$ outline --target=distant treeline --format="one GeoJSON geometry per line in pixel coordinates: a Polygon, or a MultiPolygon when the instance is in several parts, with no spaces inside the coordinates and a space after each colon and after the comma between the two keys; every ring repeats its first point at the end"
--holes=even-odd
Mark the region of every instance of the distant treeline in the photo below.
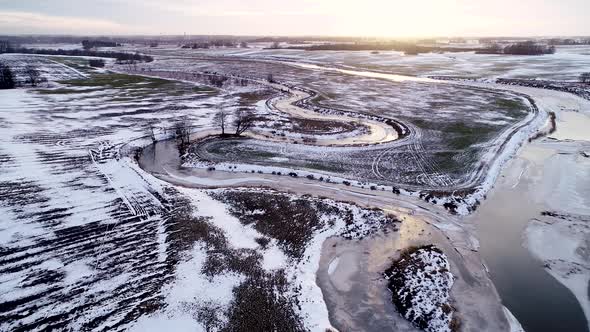
{"type": "Polygon", "coordinates": [[[211,42],[217,40],[230,40],[237,45],[244,40],[249,43],[264,42],[273,42],[277,41],[289,44],[299,44],[305,41],[328,41],[337,43],[352,42],[356,42],[360,43],[382,41],[391,41],[378,38],[354,37],[314,36],[269,36],[265,37],[253,36],[217,35],[176,35],[112,36],[78,36],[56,35],[0,35],[0,40],[8,40],[14,44],[54,44],[58,43],[73,44],[79,44],[84,40],[97,40],[113,42],[122,44],[137,43],[148,45],[153,42],[160,43],[168,43],[184,45],[194,43],[211,42]]]}
{"type": "Polygon", "coordinates": [[[532,41],[526,41],[513,44],[506,46],[502,46],[498,44],[493,44],[486,48],[476,51],[477,54],[496,54],[519,55],[537,55],[554,54],[556,50],[555,46],[550,46],[546,45],[538,44],[532,41]]]}
{"type": "Polygon", "coordinates": [[[0,54],[2,53],[6,53],[9,49],[14,48],[14,44],[6,40],[0,40],[0,54]]]}
{"type": "Polygon", "coordinates": [[[100,68],[104,67],[105,65],[105,61],[101,59],[90,59],[88,62],[91,67],[100,68]]]}
{"type": "Polygon", "coordinates": [[[121,46],[121,44],[116,42],[111,41],[95,40],[84,40],[80,43],[82,43],[83,48],[87,50],[90,49],[97,47],[117,47],[121,46]]]}
{"type": "Polygon", "coordinates": [[[288,49],[301,49],[311,51],[396,51],[403,52],[407,54],[414,54],[436,52],[465,52],[479,50],[476,48],[460,48],[446,47],[426,46],[422,46],[409,43],[400,43],[397,42],[393,43],[355,43],[333,44],[321,44],[309,46],[293,47],[288,47],[288,49]]]}
{"type": "MultiPolygon", "coordinates": [[[[11,47],[8,44],[8,47],[4,47],[0,46],[0,53],[14,53],[46,55],[82,56],[112,58],[115,59],[120,63],[141,62],[149,62],[153,61],[153,57],[136,53],[115,52],[109,51],[98,51],[74,49],[75,50],[51,49],[35,49],[19,47],[11,47]]],[[[0,41],[0,45],[4,44],[0,41]]]]}
{"type": "Polygon", "coordinates": [[[551,45],[590,45],[590,38],[583,39],[579,39],[559,38],[548,39],[548,44],[551,45]]]}
{"type": "Polygon", "coordinates": [[[183,45],[182,48],[203,49],[207,49],[213,47],[235,47],[239,44],[232,40],[228,40],[221,39],[217,40],[214,40],[202,42],[198,42],[190,43],[183,45]]]}

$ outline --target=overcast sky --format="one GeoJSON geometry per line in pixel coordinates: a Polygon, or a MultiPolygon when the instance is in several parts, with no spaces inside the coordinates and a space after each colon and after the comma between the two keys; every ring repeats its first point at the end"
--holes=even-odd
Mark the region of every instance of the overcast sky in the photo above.
{"type": "Polygon", "coordinates": [[[497,36],[590,35],[590,0],[364,0],[358,1],[338,0],[105,0],[0,0],[0,34],[36,34],[41,33],[94,34],[215,34],[254,35],[333,35],[407,37],[440,36],[497,36]]]}

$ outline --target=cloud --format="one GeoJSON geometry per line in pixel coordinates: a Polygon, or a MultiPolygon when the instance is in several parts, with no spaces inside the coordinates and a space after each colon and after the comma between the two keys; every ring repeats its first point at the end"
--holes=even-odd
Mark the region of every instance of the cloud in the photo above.
{"type": "Polygon", "coordinates": [[[7,31],[16,31],[19,33],[87,33],[91,34],[98,33],[111,33],[116,34],[122,31],[129,31],[131,27],[108,20],[57,16],[29,12],[7,11],[0,11],[0,30],[7,31]]]}
{"type": "Polygon", "coordinates": [[[540,3],[536,0],[497,0],[492,2],[481,0],[365,0],[361,2],[336,0],[293,0],[289,1],[261,0],[94,0],[85,1],[63,0],[41,1],[37,0],[0,0],[0,33],[7,34],[21,33],[112,34],[180,34],[184,32],[195,34],[236,34],[257,35],[276,34],[394,36],[465,35],[582,35],[590,33],[585,14],[590,8],[589,0],[564,0],[540,3]],[[527,8],[535,8],[535,14],[522,18],[527,8]]]}
{"type": "MultiPolygon", "coordinates": [[[[279,16],[298,16],[321,15],[329,14],[332,10],[328,10],[322,6],[318,11],[318,3],[309,2],[300,0],[289,4],[281,3],[278,7],[275,2],[270,0],[254,1],[254,3],[231,0],[201,1],[197,5],[194,1],[176,0],[170,0],[166,1],[156,0],[125,0],[126,3],[131,3],[135,6],[142,7],[148,7],[160,11],[173,13],[193,17],[252,17],[278,15],[279,16]]],[[[108,0],[114,3],[120,2],[122,0],[108,0]]]]}

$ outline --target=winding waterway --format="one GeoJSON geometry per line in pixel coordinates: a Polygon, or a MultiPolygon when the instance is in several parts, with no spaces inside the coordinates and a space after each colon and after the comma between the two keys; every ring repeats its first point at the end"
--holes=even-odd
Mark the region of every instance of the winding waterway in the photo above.
{"type": "MultiPolygon", "coordinates": [[[[522,244],[523,231],[531,217],[537,214],[541,208],[527,198],[523,193],[527,184],[524,178],[519,185],[512,187],[504,180],[499,182],[488,198],[479,209],[477,213],[469,217],[466,222],[476,223],[480,242],[480,251],[489,269],[493,281],[504,303],[521,323],[527,332],[572,331],[588,332],[588,323],[578,301],[571,292],[548,273],[543,266],[522,244]]],[[[195,173],[182,171],[181,162],[173,142],[169,141],[146,147],[140,161],[141,167],[150,172],[174,176],[180,181],[191,182],[190,176],[195,177],[195,173]]],[[[408,80],[426,82],[432,82],[432,80],[406,76],[331,68],[298,63],[294,65],[314,70],[336,70],[347,74],[368,77],[389,79],[393,81],[408,80]]],[[[273,181],[257,175],[212,172],[208,173],[204,171],[198,174],[204,177],[215,176],[220,182],[227,175],[229,185],[249,183],[260,185],[265,181],[273,181]],[[240,182],[239,177],[245,178],[240,182]]],[[[503,173],[509,175],[522,170],[512,163],[503,173]]],[[[506,87],[497,86],[500,90],[506,87]]]]}
{"type": "MultiPolygon", "coordinates": [[[[476,224],[481,247],[480,251],[489,269],[493,281],[504,303],[528,332],[575,331],[589,331],[588,322],[577,299],[569,290],[546,271],[542,263],[531,254],[523,245],[523,234],[528,222],[542,211],[542,207],[535,204],[524,195],[526,183],[523,179],[520,186],[504,188],[499,184],[482,205],[477,213],[468,219],[476,224]]],[[[434,83],[438,81],[425,78],[400,75],[333,68],[297,63],[300,67],[318,70],[336,71],[347,74],[359,76],[385,79],[398,82],[403,81],[414,81],[434,83]]],[[[564,131],[558,130],[554,136],[567,135],[564,131]]],[[[504,86],[494,86],[500,89],[510,89],[504,86]]],[[[510,167],[504,173],[515,172],[510,167]]],[[[582,118],[587,122],[589,118],[573,114],[582,118]]]]}

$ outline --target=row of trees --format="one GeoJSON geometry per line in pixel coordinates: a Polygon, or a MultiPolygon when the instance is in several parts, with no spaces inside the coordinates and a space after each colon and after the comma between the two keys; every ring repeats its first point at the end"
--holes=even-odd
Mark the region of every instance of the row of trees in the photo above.
{"type": "MultiPolygon", "coordinates": [[[[317,44],[309,46],[291,46],[286,49],[299,49],[311,51],[394,51],[403,52],[409,55],[414,55],[423,53],[438,52],[457,52],[476,51],[477,49],[473,48],[451,47],[428,46],[418,45],[414,43],[406,42],[360,42],[356,43],[336,44],[317,44]]],[[[269,48],[274,48],[274,45],[269,48]]]]}
{"type": "Polygon", "coordinates": [[[526,42],[518,43],[507,46],[503,49],[504,54],[519,55],[537,55],[550,54],[554,54],[556,50],[555,46],[550,46],[538,44],[531,41],[526,42]]]}
{"type": "MultiPolygon", "coordinates": [[[[14,88],[19,84],[11,68],[7,65],[3,63],[0,63],[0,89],[10,89],[14,88]]],[[[25,83],[30,85],[34,87],[40,83],[46,81],[46,79],[42,77],[40,72],[35,68],[31,66],[27,66],[23,71],[23,73],[26,78],[25,83]]]]}
{"type": "Polygon", "coordinates": [[[147,55],[143,55],[137,52],[133,53],[102,51],[85,50],[75,49],[71,50],[55,49],[34,49],[18,47],[11,47],[10,45],[2,51],[0,48],[0,53],[14,53],[29,54],[52,55],[81,56],[113,58],[120,62],[126,63],[131,61],[140,62],[149,62],[154,61],[152,57],[147,55]]]}
{"type": "Polygon", "coordinates": [[[94,40],[83,40],[81,43],[83,47],[85,50],[89,50],[98,47],[118,47],[122,45],[120,44],[112,41],[94,40]]]}
{"type": "MultiPolygon", "coordinates": [[[[213,119],[213,124],[221,128],[221,137],[234,136],[240,136],[244,133],[252,128],[255,122],[255,116],[248,109],[239,109],[234,112],[232,112],[223,109],[216,113],[213,119]],[[233,125],[235,132],[230,134],[226,133],[226,128],[231,125],[233,125]],[[232,119],[230,120],[230,115],[232,119]]],[[[167,130],[176,140],[178,149],[181,154],[185,154],[188,150],[191,144],[190,137],[193,131],[194,126],[187,116],[181,118],[173,124],[171,128],[167,130]]],[[[157,143],[156,130],[156,122],[149,122],[147,129],[149,135],[154,143],[157,143]]]]}
{"type": "Polygon", "coordinates": [[[248,48],[248,43],[245,41],[243,41],[238,44],[236,42],[229,40],[214,40],[210,41],[206,41],[189,43],[182,46],[182,48],[189,49],[187,48],[196,49],[207,49],[213,47],[237,47],[238,45],[242,48],[248,48]]]}
{"type": "Polygon", "coordinates": [[[0,63],[0,89],[11,89],[15,87],[16,85],[15,79],[11,69],[6,65],[2,63],[0,63]]]}
{"type": "Polygon", "coordinates": [[[507,46],[503,46],[499,44],[493,44],[483,49],[476,51],[477,54],[498,54],[521,55],[535,55],[554,54],[556,50],[555,46],[550,46],[536,43],[532,41],[526,41],[513,44],[507,46]]]}
{"type": "Polygon", "coordinates": [[[105,61],[102,59],[90,59],[89,61],[89,65],[92,67],[101,68],[105,66],[105,61]]]}
{"type": "Polygon", "coordinates": [[[547,42],[551,45],[590,45],[590,38],[579,39],[561,38],[553,38],[547,42]]]}
{"type": "MultiPolygon", "coordinates": [[[[253,113],[246,109],[239,108],[233,115],[233,119],[232,123],[235,130],[234,136],[239,136],[253,127],[255,121],[255,117],[253,113]]],[[[229,123],[228,118],[232,115],[231,112],[224,110],[219,110],[215,115],[213,119],[213,123],[221,129],[221,136],[229,136],[226,133],[226,129],[229,123]]]]}
{"type": "Polygon", "coordinates": [[[0,40],[0,53],[5,53],[8,49],[13,48],[11,43],[7,40],[0,40]]]}

